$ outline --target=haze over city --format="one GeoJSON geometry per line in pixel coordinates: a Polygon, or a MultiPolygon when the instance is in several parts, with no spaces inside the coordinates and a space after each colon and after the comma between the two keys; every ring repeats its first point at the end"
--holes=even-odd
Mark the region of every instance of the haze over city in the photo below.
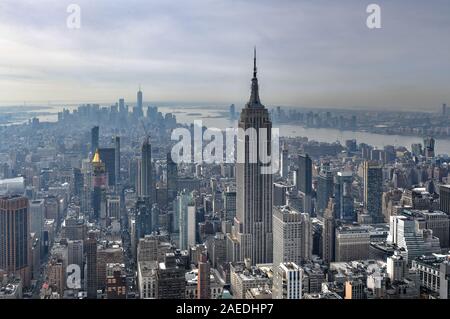
{"type": "Polygon", "coordinates": [[[81,9],[81,29],[69,29],[66,24],[68,6],[73,1],[17,1],[5,0],[0,5],[0,103],[13,104],[54,101],[111,102],[122,96],[128,101],[135,101],[135,92],[140,84],[145,91],[144,101],[157,102],[230,104],[245,101],[248,93],[248,64],[253,46],[258,46],[258,59],[262,77],[260,83],[263,93],[262,97],[267,105],[340,108],[383,109],[434,111],[450,98],[448,87],[450,70],[450,44],[447,38],[450,33],[449,1],[436,0],[431,7],[424,1],[377,1],[381,8],[382,29],[369,29],[366,25],[368,1],[278,1],[275,7],[272,1],[188,1],[176,2],[160,0],[115,2],[107,1],[76,1],[81,9]]]}

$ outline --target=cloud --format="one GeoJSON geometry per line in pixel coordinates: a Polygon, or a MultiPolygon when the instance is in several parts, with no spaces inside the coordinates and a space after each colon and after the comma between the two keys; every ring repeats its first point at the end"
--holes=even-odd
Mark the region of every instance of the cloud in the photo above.
{"type": "Polygon", "coordinates": [[[375,1],[381,5],[383,29],[370,31],[365,24],[367,14],[365,1],[287,1],[203,0],[169,1],[165,0],[97,1],[40,1],[4,0],[0,6],[0,99],[5,101],[42,100],[96,100],[113,101],[123,96],[130,101],[134,101],[137,85],[142,84],[146,101],[197,101],[244,104],[248,96],[253,44],[257,45],[261,96],[266,105],[320,106],[333,107],[355,106],[370,107],[433,108],[450,98],[450,93],[445,86],[450,76],[450,43],[445,40],[450,30],[450,21],[446,15],[450,6],[446,0],[435,0],[432,6],[418,0],[375,1]],[[81,6],[81,30],[71,30],[66,28],[67,6],[74,2],[81,6]]]}

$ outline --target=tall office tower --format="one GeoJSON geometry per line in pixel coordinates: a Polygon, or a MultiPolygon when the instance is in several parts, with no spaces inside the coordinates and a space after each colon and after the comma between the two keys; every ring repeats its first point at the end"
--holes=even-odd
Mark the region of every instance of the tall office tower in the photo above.
{"type": "Polygon", "coordinates": [[[118,186],[120,183],[120,137],[118,136],[116,136],[114,140],[115,144],[115,148],[114,146],[115,152],[115,176],[115,184],[116,192],[118,192],[118,186]]]}
{"type": "Polygon", "coordinates": [[[334,193],[336,208],[336,218],[346,221],[351,222],[356,221],[356,217],[354,207],[354,200],[352,192],[353,174],[352,172],[338,172],[335,178],[335,182],[334,193]]]}
{"type": "Polygon", "coordinates": [[[414,156],[419,156],[423,155],[422,144],[420,143],[413,143],[411,146],[411,151],[414,156]]]}
{"type": "Polygon", "coordinates": [[[300,154],[298,160],[297,183],[297,187],[299,191],[309,196],[312,192],[312,161],[308,154],[300,154]]]}
{"type": "Polygon", "coordinates": [[[322,258],[325,264],[329,264],[335,260],[335,230],[336,226],[335,221],[335,212],[336,206],[333,198],[330,198],[328,206],[324,213],[323,223],[322,244],[322,254],[323,254],[322,258]]]}
{"type": "Polygon", "coordinates": [[[230,120],[234,120],[236,116],[235,113],[235,106],[236,105],[232,104],[230,106],[229,112],[229,116],[230,120]]]}
{"type": "Polygon", "coordinates": [[[384,223],[384,218],[382,214],[382,203],[383,183],[382,166],[378,162],[372,161],[365,161],[363,165],[364,198],[364,207],[367,212],[371,217],[373,223],[384,223]]]}
{"type": "Polygon", "coordinates": [[[317,192],[317,212],[319,216],[323,216],[323,214],[328,205],[329,199],[333,196],[334,188],[333,174],[328,167],[323,167],[320,172],[317,178],[318,179],[317,192]]]}
{"type": "Polygon", "coordinates": [[[278,207],[274,207],[273,218],[273,262],[275,267],[285,262],[293,262],[299,265],[311,259],[312,251],[312,228],[310,218],[308,214],[299,212],[287,206],[278,207]]]}
{"type": "Polygon", "coordinates": [[[427,159],[435,157],[435,139],[431,137],[429,137],[424,139],[424,148],[425,156],[427,159]]]}
{"type": "Polygon", "coordinates": [[[302,289],[303,273],[303,269],[299,267],[296,263],[292,262],[285,262],[287,263],[282,263],[273,267],[274,268],[273,283],[273,288],[272,299],[302,299],[302,289]]]}
{"type": "Polygon", "coordinates": [[[124,98],[120,98],[119,101],[119,113],[123,114],[123,112],[124,114],[126,109],[125,107],[125,103],[124,98]]]}
{"type": "Polygon", "coordinates": [[[441,185],[439,186],[440,202],[440,210],[447,214],[448,215],[450,215],[450,184],[446,185],[441,185]]]}
{"type": "Polygon", "coordinates": [[[42,247],[43,231],[44,227],[45,213],[44,199],[40,199],[38,200],[34,200],[30,202],[30,216],[29,214],[30,222],[30,231],[31,233],[35,233],[40,242],[41,247],[42,247]]]}
{"type": "Polygon", "coordinates": [[[92,204],[94,219],[98,219],[100,217],[106,217],[106,205],[105,208],[105,216],[101,216],[102,208],[102,202],[106,199],[105,194],[107,182],[107,177],[104,163],[101,161],[100,156],[97,149],[92,160],[93,172],[92,184],[93,188],[92,199],[92,204]]]}
{"type": "Polygon", "coordinates": [[[139,199],[136,203],[135,209],[136,211],[136,237],[137,239],[146,237],[144,236],[152,234],[152,225],[151,206],[149,202],[149,197],[144,199],[139,199]]]}
{"type": "Polygon", "coordinates": [[[177,188],[178,173],[178,170],[177,165],[172,159],[170,151],[168,154],[167,152],[167,202],[171,204],[176,197],[177,193],[178,186],[177,188]]]}
{"type": "Polygon", "coordinates": [[[98,150],[101,161],[104,163],[106,172],[108,177],[108,186],[111,187],[115,186],[116,182],[115,173],[116,168],[115,159],[116,155],[115,154],[115,148],[99,148],[98,150]]]}
{"type": "Polygon", "coordinates": [[[97,288],[98,284],[97,275],[97,240],[95,234],[91,232],[86,240],[84,249],[86,252],[86,262],[87,266],[86,280],[87,298],[92,299],[97,299],[97,288]]]}
{"type": "Polygon", "coordinates": [[[27,197],[15,195],[0,197],[0,269],[2,269],[7,273],[12,273],[21,277],[25,287],[30,287],[30,282],[31,276],[29,251],[31,250],[29,246],[30,240],[30,228],[29,205],[27,197]]]}
{"type": "Polygon", "coordinates": [[[141,196],[145,198],[149,198],[151,203],[152,203],[154,199],[153,174],[152,160],[151,145],[147,135],[142,146],[142,157],[140,165],[141,196]]]}
{"type": "Polygon", "coordinates": [[[268,156],[271,156],[271,132],[272,124],[267,109],[261,104],[259,94],[256,65],[256,51],[255,49],[254,68],[250,99],[241,113],[239,124],[239,128],[245,130],[253,128],[256,132],[257,137],[251,140],[245,136],[245,141],[240,141],[244,144],[243,149],[238,148],[238,158],[245,158],[244,163],[236,163],[237,201],[237,214],[235,220],[236,237],[239,244],[240,256],[238,257],[242,260],[250,258],[252,264],[261,263],[268,263],[272,262],[273,253],[272,228],[272,174],[265,174],[261,171],[268,168],[260,160],[258,154],[253,154],[255,149],[263,149],[267,150],[268,156]],[[260,129],[265,129],[267,133],[267,137],[266,141],[260,140],[260,129]],[[248,160],[254,158],[254,164],[248,160]],[[242,150],[244,154],[239,154],[242,150]]]}
{"type": "Polygon", "coordinates": [[[442,114],[444,117],[447,116],[447,105],[445,104],[443,104],[442,109],[442,114]]]}
{"type": "Polygon", "coordinates": [[[312,214],[311,195],[312,197],[312,161],[308,154],[305,155],[301,154],[298,159],[298,169],[296,174],[296,178],[297,188],[301,195],[303,212],[307,213],[312,214]]]}
{"type": "Polygon", "coordinates": [[[284,179],[288,179],[289,173],[289,166],[288,149],[287,144],[284,143],[283,146],[281,154],[281,163],[280,167],[281,171],[280,174],[284,179]]]}
{"type": "Polygon", "coordinates": [[[143,117],[143,94],[140,87],[139,86],[139,90],[137,93],[137,102],[136,106],[133,111],[133,114],[135,118],[139,118],[143,117]]]}
{"type": "Polygon", "coordinates": [[[83,175],[80,169],[78,168],[73,168],[73,179],[74,195],[75,195],[80,197],[82,193],[84,184],[84,180],[83,175]]]}
{"type": "Polygon", "coordinates": [[[236,215],[236,190],[227,189],[223,194],[223,207],[224,215],[222,219],[225,220],[232,221],[236,215]]]}
{"type": "Polygon", "coordinates": [[[84,243],[83,240],[68,240],[68,250],[67,248],[68,254],[68,260],[67,265],[75,264],[79,266],[82,271],[83,267],[83,263],[84,251],[83,247],[84,243]]]}
{"type": "Polygon", "coordinates": [[[196,211],[195,203],[192,197],[192,195],[185,192],[183,192],[177,197],[176,206],[176,215],[173,219],[178,218],[178,228],[174,228],[179,231],[179,248],[184,250],[188,249],[196,244],[196,211]]]}
{"type": "Polygon", "coordinates": [[[99,147],[99,126],[94,126],[91,130],[91,154],[93,155],[99,147]]]}
{"type": "Polygon", "coordinates": [[[197,289],[197,293],[198,299],[209,299],[211,298],[210,269],[210,265],[207,259],[206,253],[202,253],[199,258],[198,265],[198,272],[197,289]]]}

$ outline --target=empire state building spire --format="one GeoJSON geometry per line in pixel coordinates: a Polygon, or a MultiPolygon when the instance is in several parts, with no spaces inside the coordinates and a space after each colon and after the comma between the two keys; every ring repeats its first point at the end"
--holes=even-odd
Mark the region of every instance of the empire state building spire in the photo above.
{"type": "Polygon", "coordinates": [[[254,49],[254,62],[253,75],[251,87],[251,94],[250,99],[246,106],[248,108],[264,108],[264,107],[261,103],[259,96],[259,89],[257,76],[256,57],[256,46],[254,49]]]}

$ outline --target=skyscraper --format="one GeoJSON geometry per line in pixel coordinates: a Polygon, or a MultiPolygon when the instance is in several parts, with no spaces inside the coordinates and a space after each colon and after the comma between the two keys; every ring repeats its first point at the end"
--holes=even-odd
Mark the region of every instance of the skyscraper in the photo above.
{"type": "Polygon", "coordinates": [[[317,178],[318,182],[317,191],[317,211],[318,215],[322,216],[328,204],[329,199],[333,196],[334,188],[333,174],[328,167],[321,168],[321,170],[317,178]]]}
{"type": "Polygon", "coordinates": [[[263,147],[268,150],[268,155],[271,156],[271,131],[272,125],[267,109],[260,103],[256,64],[256,50],[255,50],[253,74],[250,99],[241,113],[239,124],[239,128],[245,130],[252,128],[258,131],[253,141],[246,137],[245,138],[243,150],[238,147],[238,157],[242,154],[245,162],[236,164],[237,198],[237,213],[235,221],[235,227],[236,237],[239,244],[240,259],[250,258],[252,264],[272,262],[272,252],[273,248],[272,235],[272,174],[263,174],[262,170],[264,166],[258,157],[252,164],[248,159],[251,158],[252,144],[255,143],[259,148],[263,147]],[[260,140],[260,129],[266,129],[267,133],[267,137],[266,141],[260,140]],[[245,153],[239,154],[240,151],[245,153]]]}
{"type": "Polygon", "coordinates": [[[382,165],[375,161],[365,161],[363,165],[364,179],[363,177],[364,187],[364,207],[369,215],[371,216],[373,223],[380,223],[384,222],[384,218],[382,214],[382,199],[383,187],[382,165]]]}
{"type": "Polygon", "coordinates": [[[141,196],[144,197],[149,198],[152,204],[154,198],[153,193],[153,174],[152,159],[151,146],[148,135],[144,140],[142,147],[142,157],[140,165],[141,183],[141,196]]]}
{"type": "Polygon", "coordinates": [[[338,172],[335,178],[335,183],[334,192],[336,207],[336,218],[351,222],[355,221],[356,217],[354,211],[354,201],[352,192],[352,188],[353,176],[352,172],[338,172]]]}
{"type": "Polygon", "coordinates": [[[323,226],[322,245],[323,245],[322,252],[323,256],[322,258],[325,263],[329,264],[335,260],[335,205],[334,200],[332,197],[329,201],[328,207],[325,209],[323,222],[323,226]]]}
{"type": "Polygon", "coordinates": [[[137,101],[136,106],[133,110],[133,114],[135,118],[139,118],[143,117],[143,94],[140,87],[139,86],[139,90],[137,93],[137,101]]]}
{"type": "Polygon", "coordinates": [[[97,241],[95,233],[90,232],[88,238],[85,242],[85,248],[87,259],[86,258],[87,268],[86,280],[87,296],[90,299],[97,299],[97,241]]]}
{"type": "Polygon", "coordinates": [[[441,185],[440,187],[439,185],[440,203],[440,210],[447,214],[448,215],[450,215],[450,185],[441,185]]]}
{"type": "Polygon", "coordinates": [[[288,152],[288,148],[286,144],[283,144],[283,146],[281,154],[281,170],[280,175],[285,179],[287,179],[289,175],[289,163],[288,152]]]}
{"type": "Polygon", "coordinates": [[[116,191],[118,191],[118,189],[117,189],[120,182],[120,137],[118,136],[116,136],[114,140],[115,144],[115,148],[114,146],[115,152],[115,176],[115,183],[116,191]]]}
{"type": "Polygon", "coordinates": [[[273,222],[273,241],[274,245],[273,250],[273,261],[274,267],[278,267],[282,263],[289,262],[293,262],[300,265],[311,258],[312,250],[312,229],[309,214],[301,213],[287,206],[283,206],[281,207],[274,207],[273,222]]]}
{"type": "Polygon", "coordinates": [[[35,233],[40,242],[41,247],[42,247],[42,243],[44,226],[44,222],[45,212],[44,202],[43,198],[38,200],[34,200],[30,202],[30,231],[31,233],[35,233]]]}
{"type": "Polygon", "coordinates": [[[195,203],[192,197],[192,195],[184,192],[177,196],[176,207],[175,206],[177,216],[173,218],[178,218],[178,229],[174,229],[179,232],[179,245],[180,249],[186,250],[195,245],[196,241],[196,210],[195,203]]]}
{"type": "MultiPolygon", "coordinates": [[[[100,159],[100,155],[97,149],[92,160],[93,171],[93,175],[92,184],[93,182],[92,206],[95,220],[101,217],[101,208],[102,202],[105,196],[106,187],[107,183],[107,177],[104,163],[100,159]]],[[[105,208],[105,214],[106,212],[106,206],[105,208]]]]}
{"type": "Polygon", "coordinates": [[[29,248],[30,237],[29,203],[26,197],[15,195],[0,197],[0,269],[2,269],[7,273],[12,273],[21,277],[25,287],[29,287],[31,278],[29,248]]]}
{"type": "Polygon", "coordinates": [[[91,130],[91,154],[93,155],[95,153],[99,146],[99,126],[94,126],[91,130]]]}
{"type": "Polygon", "coordinates": [[[210,299],[211,297],[210,270],[210,266],[205,253],[202,253],[199,258],[198,265],[198,274],[197,289],[197,293],[198,299],[210,299]]]}
{"type": "Polygon", "coordinates": [[[308,154],[300,154],[298,160],[297,182],[297,186],[298,190],[306,195],[311,195],[312,191],[312,161],[308,154]]]}
{"type": "Polygon", "coordinates": [[[429,137],[424,139],[424,148],[425,156],[428,160],[428,158],[433,158],[435,155],[435,139],[431,137],[429,137]]]}
{"type": "Polygon", "coordinates": [[[115,186],[116,181],[115,173],[116,175],[115,152],[115,148],[99,148],[98,150],[101,161],[104,163],[106,172],[108,176],[108,186],[112,187],[115,186]]]}
{"type": "Polygon", "coordinates": [[[302,205],[302,211],[306,213],[312,214],[312,207],[311,203],[312,191],[312,161],[308,154],[300,154],[298,160],[298,168],[296,176],[296,182],[298,191],[300,192],[302,205]]]}
{"type": "Polygon", "coordinates": [[[177,193],[177,189],[178,171],[177,165],[172,159],[171,152],[167,153],[167,202],[170,203],[176,198],[177,193]]]}

